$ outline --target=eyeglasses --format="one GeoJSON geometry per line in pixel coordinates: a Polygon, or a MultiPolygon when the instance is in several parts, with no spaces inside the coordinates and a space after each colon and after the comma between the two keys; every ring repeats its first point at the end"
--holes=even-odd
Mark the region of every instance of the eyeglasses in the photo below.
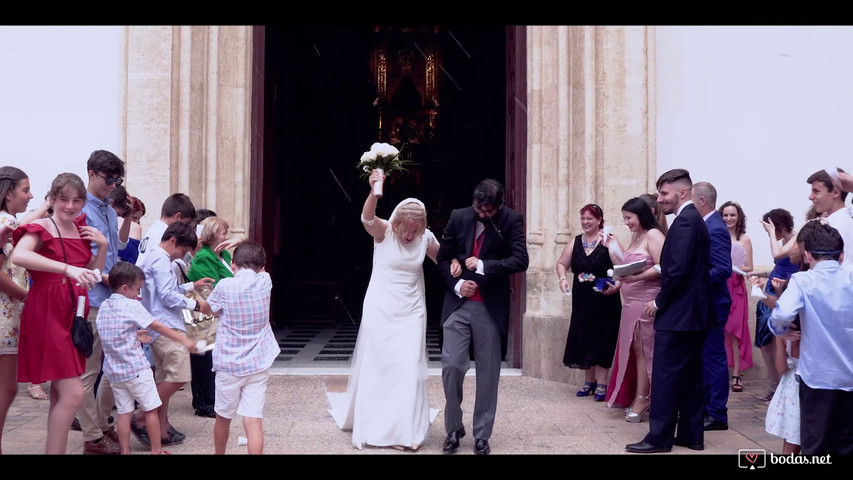
{"type": "Polygon", "coordinates": [[[105,182],[107,186],[112,186],[114,183],[116,186],[120,186],[123,182],[123,179],[120,177],[109,177],[96,173],[96,175],[104,179],[105,182]]]}

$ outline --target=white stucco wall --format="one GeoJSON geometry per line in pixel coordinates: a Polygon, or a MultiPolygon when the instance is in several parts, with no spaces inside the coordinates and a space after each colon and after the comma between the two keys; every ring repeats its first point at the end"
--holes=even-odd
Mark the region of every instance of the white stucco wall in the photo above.
{"type": "Polygon", "coordinates": [[[123,55],[122,26],[84,26],[2,26],[0,30],[0,142],[0,165],[16,165],[28,174],[34,196],[29,208],[37,207],[44,198],[54,177],[60,172],[74,172],[87,182],[86,161],[93,150],[102,149],[109,150],[121,156],[121,118],[123,55]]]}
{"type": "Polygon", "coordinates": [[[673,168],[688,168],[694,181],[709,181],[718,189],[718,205],[727,200],[739,202],[747,217],[747,232],[753,241],[755,265],[773,266],[768,237],[760,223],[761,215],[774,208],[785,208],[793,215],[796,229],[800,228],[811,204],[808,199],[810,187],[805,180],[817,170],[833,165],[853,171],[853,61],[849,47],[853,42],[853,27],[802,26],[720,27],[715,26],[683,27],[657,27],[657,169],[659,174],[673,168]]]}

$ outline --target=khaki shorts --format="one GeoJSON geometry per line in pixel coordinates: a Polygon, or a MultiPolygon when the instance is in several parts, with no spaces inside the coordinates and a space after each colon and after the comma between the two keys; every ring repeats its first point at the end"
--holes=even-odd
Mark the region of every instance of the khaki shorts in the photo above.
{"type": "MultiPolygon", "coordinates": [[[[190,354],[183,345],[166,337],[161,335],[155,341],[151,343],[151,349],[154,361],[155,369],[155,380],[158,384],[163,382],[174,383],[185,383],[191,381],[190,354]]],[[[177,329],[172,329],[173,331],[178,332],[183,336],[186,336],[185,332],[177,329]]]]}

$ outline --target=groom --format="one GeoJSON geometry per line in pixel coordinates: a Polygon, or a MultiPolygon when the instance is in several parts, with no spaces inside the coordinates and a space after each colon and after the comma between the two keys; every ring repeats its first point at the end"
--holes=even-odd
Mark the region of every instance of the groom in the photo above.
{"type": "Polygon", "coordinates": [[[437,261],[447,287],[441,317],[443,332],[442,363],[442,378],[446,401],[445,412],[445,426],[447,435],[442,448],[445,453],[453,453],[466,433],[462,421],[463,380],[470,365],[469,348],[473,343],[476,375],[476,395],[473,415],[474,453],[483,455],[490,454],[489,438],[492,432],[495,416],[501,363],[505,354],[509,319],[510,293],[509,275],[525,271],[529,265],[522,215],[504,205],[504,188],[497,180],[485,179],[478,184],[474,191],[472,206],[453,210],[450,216],[441,241],[437,261]],[[450,265],[455,258],[462,266],[461,277],[452,277],[450,265]]]}

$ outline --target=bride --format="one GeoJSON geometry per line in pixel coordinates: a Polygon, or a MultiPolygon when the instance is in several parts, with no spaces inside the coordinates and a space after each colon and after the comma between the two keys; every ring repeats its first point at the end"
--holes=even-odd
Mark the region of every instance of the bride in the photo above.
{"type": "MultiPolygon", "coordinates": [[[[352,431],[352,444],[359,449],[366,445],[416,450],[426,441],[428,428],[438,411],[429,409],[425,336],[426,315],[423,263],[425,255],[435,262],[440,243],[426,225],[426,212],[423,202],[413,198],[407,198],[398,204],[387,221],[375,216],[377,197],[372,193],[374,184],[382,179],[382,173],[374,169],[369,178],[371,190],[363,206],[361,220],[366,230],[374,239],[373,269],[364,301],[362,319],[352,359],[351,370],[346,393],[327,393],[331,407],[329,411],[341,429],[352,431]]],[[[457,270],[454,275],[461,274],[461,266],[457,263],[451,268],[457,270]]]]}

